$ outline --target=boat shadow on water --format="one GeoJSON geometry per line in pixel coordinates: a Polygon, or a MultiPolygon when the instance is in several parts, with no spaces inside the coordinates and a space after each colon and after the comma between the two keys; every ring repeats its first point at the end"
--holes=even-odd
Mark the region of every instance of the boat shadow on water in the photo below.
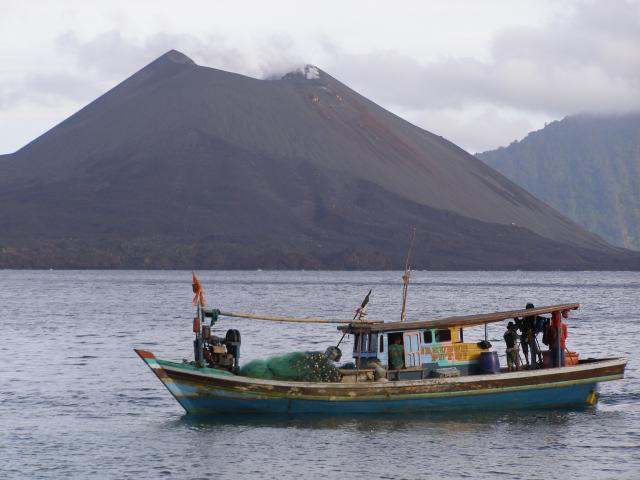
{"type": "Polygon", "coordinates": [[[395,431],[442,429],[450,431],[480,431],[502,425],[528,426],[541,423],[548,425],[565,425],[572,422],[578,416],[599,414],[595,407],[586,407],[582,409],[534,410],[499,412],[495,411],[483,412],[453,412],[409,413],[400,416],[396,413],[380,414],[373,418],[363,415],[349,415],[337,414],[333,415],[319,414],[289,415],[227,415],[223,417],[208,415],[192,415],[186,414],[170,422],[171,427],[205,430],[221,427],[280,428],[289,429],[338,430],[395,431]]]}

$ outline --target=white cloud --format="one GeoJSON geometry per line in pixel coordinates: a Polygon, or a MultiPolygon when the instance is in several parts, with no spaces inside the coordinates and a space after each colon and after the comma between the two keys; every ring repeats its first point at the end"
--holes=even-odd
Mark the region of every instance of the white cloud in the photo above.
{"type": "Polygon", "coordinates": [[[574,13],[544,26],[504,30],[495,36],[491,49],[491,58],[484,60],[468,57],[449,57],[430,62],[420,62],[407,55],[392,51],[374,52],[364,55],[343,55],[334,60],[335,70],[343,73],[346,79],[381,102],[411,108],[464,108],[479,102],[492,104],[500,108],[512,108],[558,116],[576,113],[620,113],[640,110],[640,4],[636,2],[578,2],[574,13]],[[622,28],[611,18],[620,18],[622,28]]]}
{"type": "Polygon", "coordinates": [[[192,1],[187,8],[177,8],[174,2],[142,0],[134,3],[117,0],[89,5],[82,1],[70,0],[62,5],[35,1],[29,2],[7,1],[0,22],[0,41],[13,47],[0,50],[0,152],[16,149],[165,52],[177,48],[200,64],[263,78],[278,76],[307,64],[316,65],[373,100],[429,130],[441,134],[473,152],[509,143],[549,120],[580,112],[609,113],[640,110],[640,1],[566,0],[557,2],[531,0],[515,2],[507,0],[391,3],[355,1],[305,5],[293,0],[227,3],[192,1]],[[19,117],[24,128],[15,129],[14,119],[19,117]],[[32,110],[33,122],[26,121],[32,110]]]}
{"type": "Polygon", "coordinates": [[[489,104],[478,104],[462,108],[431,108],[415,110],[406,110],[402,108],[395,108],[393,112],[433,133],[444,137],[461,146],[471,153],[486,151],[504,143],[506,138],[508,143],[512,140],[521,138],[531,131],[539,129],[554,118],[543,115],[527,114],[517,110],[504,108],[497,108],[489,104]]]}

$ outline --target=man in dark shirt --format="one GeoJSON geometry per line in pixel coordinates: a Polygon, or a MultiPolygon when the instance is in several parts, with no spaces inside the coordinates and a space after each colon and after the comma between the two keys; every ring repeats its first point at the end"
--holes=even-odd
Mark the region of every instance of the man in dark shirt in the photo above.
{"type": "MultiPolygon", "coordinates": [[[[539,333],[537,329],[539,324],[537,315],[532,315],[516,320],[521,333],[521,342],[527,366],[536,370],[542,363],[542,358],[540,350],[538,347],[536,336],[539,333]],[[529,349],[531,352],[531,362],[529,362],[529,349]]],[[[526,303],[526,309],[535,309],[534,305],[531,303],[526,303]]]]}

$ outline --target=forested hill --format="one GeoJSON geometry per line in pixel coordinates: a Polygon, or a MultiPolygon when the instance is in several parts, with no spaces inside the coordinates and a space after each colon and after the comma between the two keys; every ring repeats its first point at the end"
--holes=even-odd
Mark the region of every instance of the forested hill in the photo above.
{"type": "Polygon", "coordinates": [[[615,245],[640,250],[640,114],[619,116],[571,116],[547,125],[544,129],[530,133],[526,138],[503,148],[478,154],[477,157],[506,176],[510,179],[577,222],[615,245]]]}

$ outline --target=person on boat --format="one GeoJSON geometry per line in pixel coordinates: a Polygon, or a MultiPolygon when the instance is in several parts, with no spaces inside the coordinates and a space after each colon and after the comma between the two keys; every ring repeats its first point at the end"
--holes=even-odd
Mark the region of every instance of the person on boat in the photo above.
{"type": "Polygon", "coordinates": [[[392,343],[389,347],[388,353],[389,355],[389,365],[391,369],[402,369],[404,366],[404,349],[402,344],[402,340],[400,337],[396,337],[392,342],[392,343]]]}
{"type": "MultiPolygon", "coordinates": [[[[527,368],[537,369],[542,363],[542,358],[540,350],[537,343],[537,327],[540,323],[537,315],[531,315],[517,320],[518,325],[521,332],[521,344],[527,366],[527,368]],[[531,351],[531,361],[529,361],[529,351],[531,351]]],[[[532,303],[527,303],[526,308],[527,310],[536,308],[532,303]]]]}
{"type": "Polygon", "coordinates": [[[530,368],[529,353],[530,338],[532,335],[531,329],[525,320],[525,318],[514,318],[518,329],[520,330],[521,336],[520,334],[521,345],[524,357],[526,363],[525,368],[530,368]]]}
{"type": "Polygon", "coordinates": [[[517,332],[516,326],[514,322],[510,321],[507,326],[507,329],[503,336],[506,344],[506,350],[507,368],[509,372],[521,370],[520,369],[519,340],[520,338],[517,332]]]}
{"type": "MultiPolygon", "coordinates": [[[[557,360],[557,350],[558,346],[557,335],[558,324],[551,320],[547,327],[547,338],[549,342],[549,349],[551,353],[551,362],[554,367],[558,367],[557,360]]],[[[567,326],[560,318],[557,321],[559,322],[561,334],[560,339],[560,366],[565,366],[566,339],[568,335],[567,326]]]]}
{"type": "MultiPolygon", "coordinates": [[[[542,356],[537,337],[538,333],[540,333],[544,318],[537,315],[532,315],[525,318],[531,331],[529,348],[531,352],[531,358],[532,368],[540,368],[542,364],[542,356]]],[[[526,309],[533,309],[536,307],[531,303],[527,303],[526,309]]]]}

